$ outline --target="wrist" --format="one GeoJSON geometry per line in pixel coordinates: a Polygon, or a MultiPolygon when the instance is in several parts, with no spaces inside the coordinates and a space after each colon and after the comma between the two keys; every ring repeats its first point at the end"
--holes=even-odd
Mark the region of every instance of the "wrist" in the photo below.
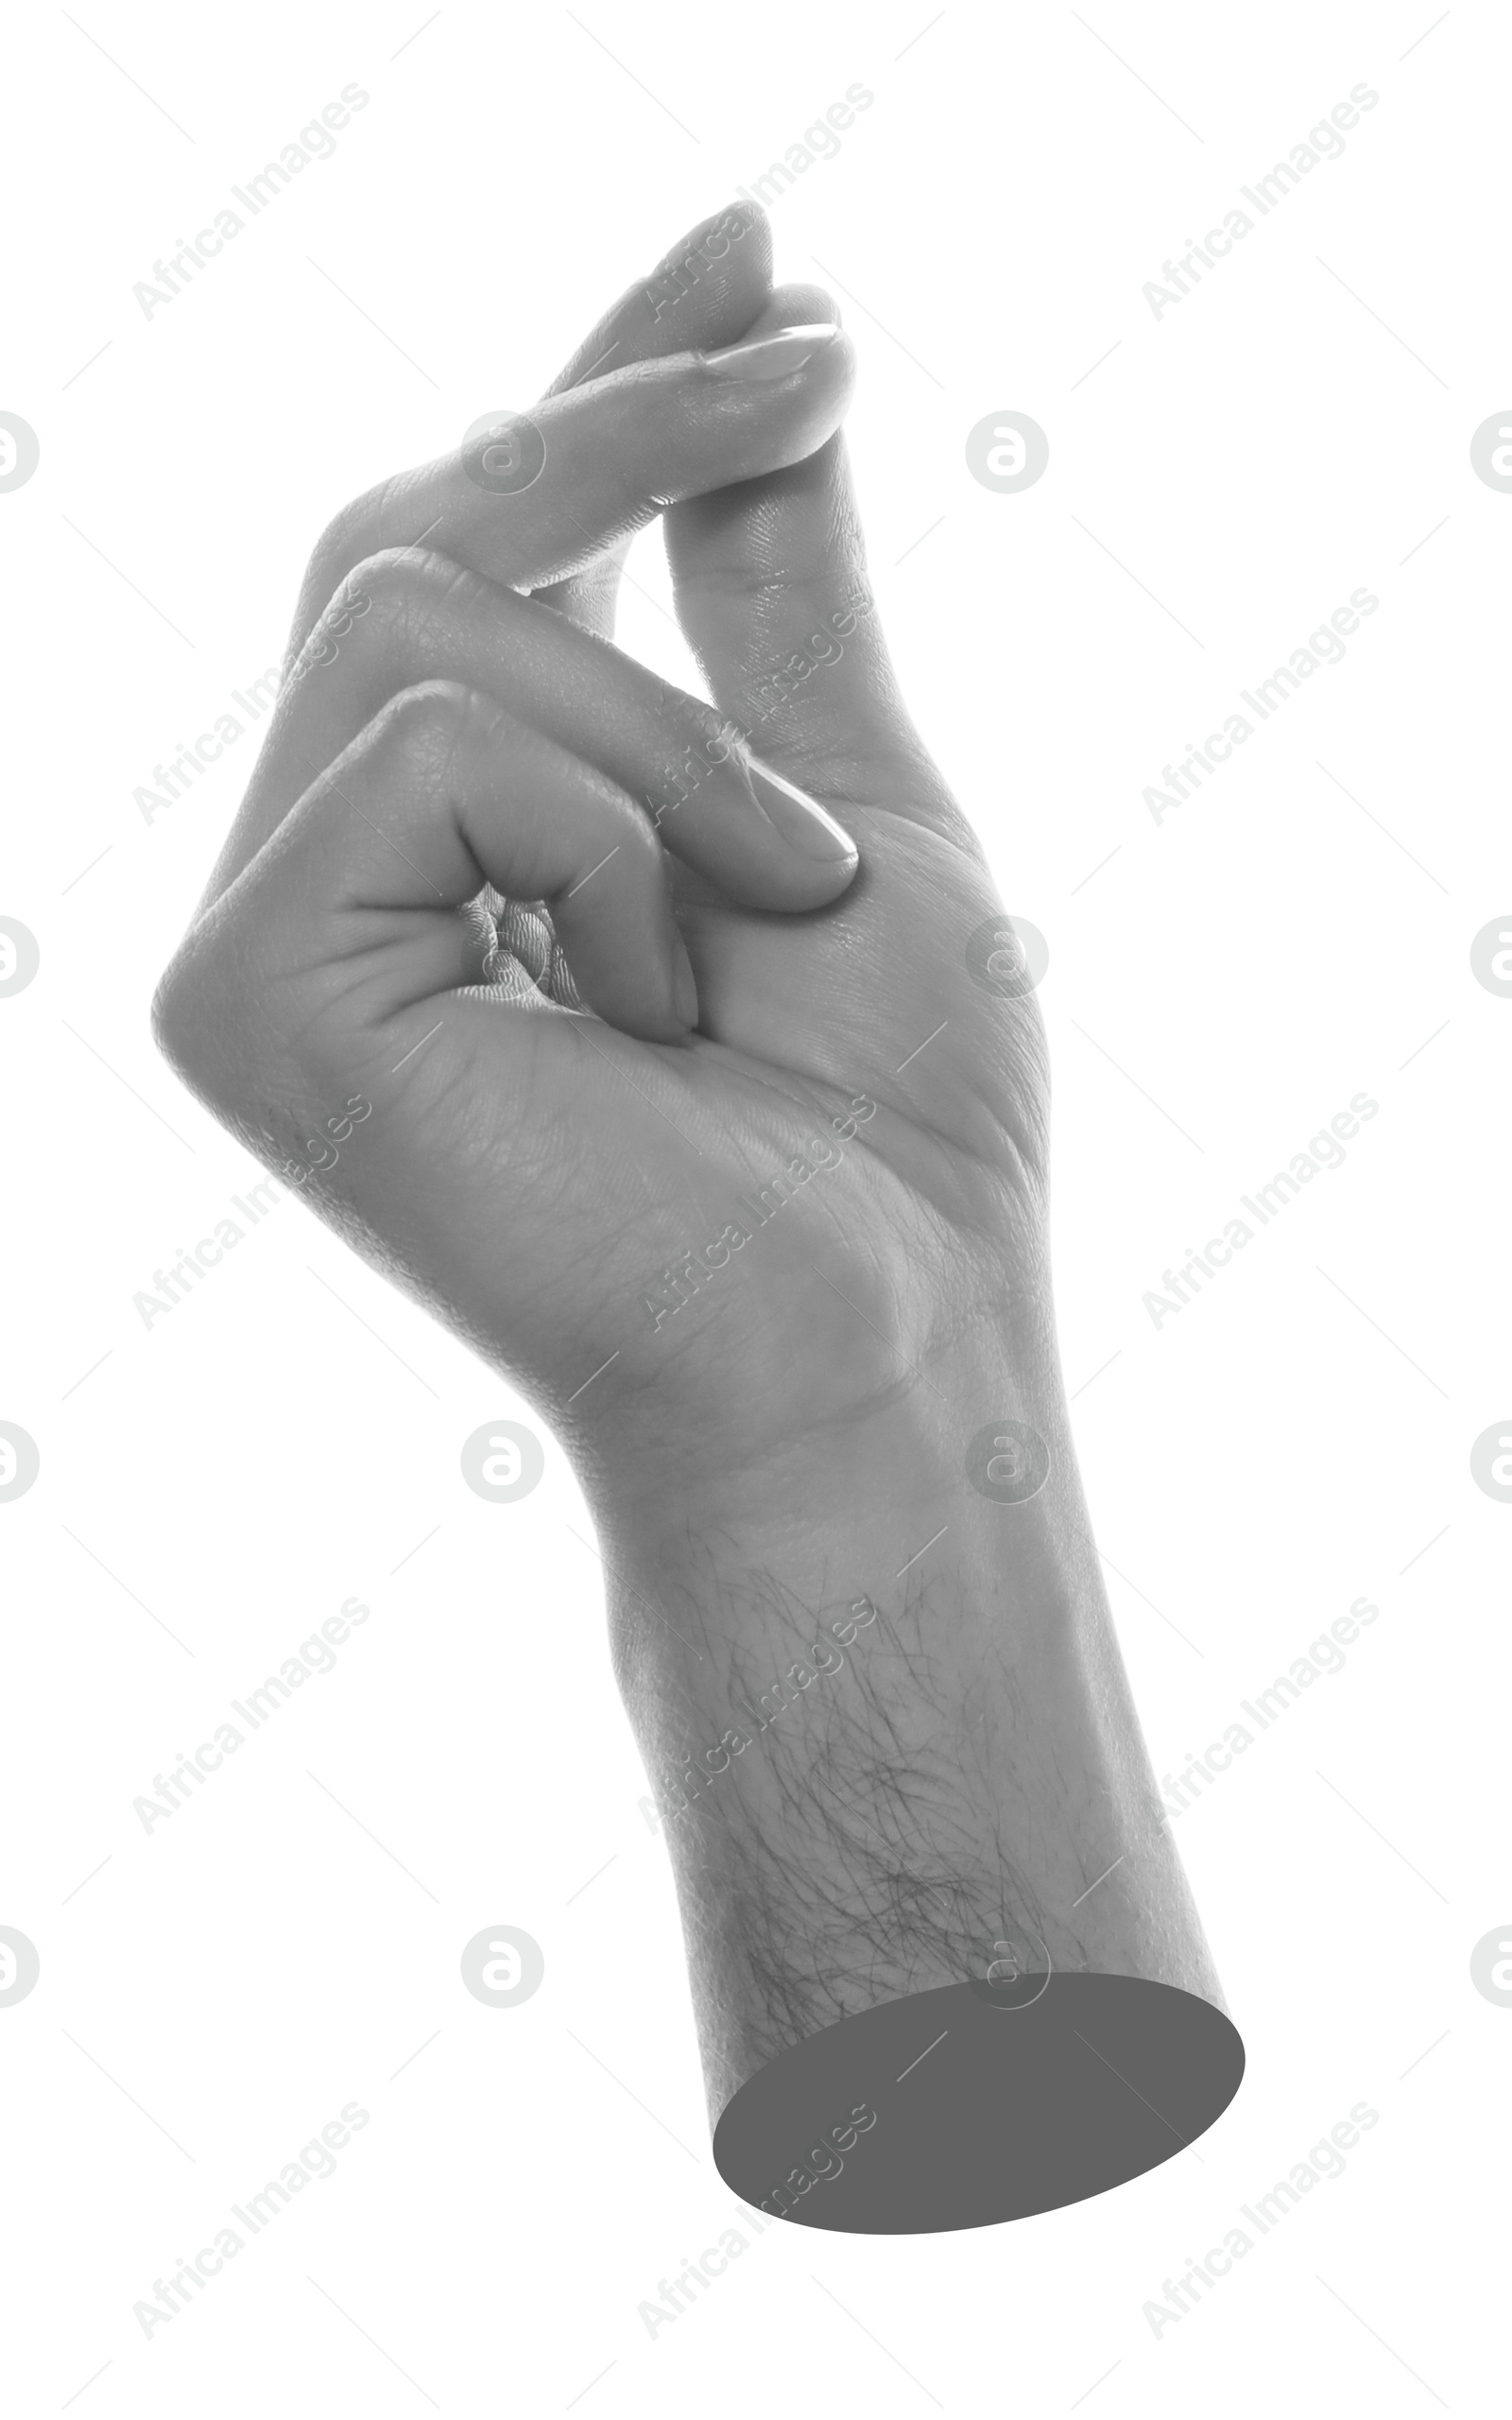
{"type": "Polygon", "coordinates": [[[1010,1370],[997,1358],[966,1371],[954,1362],[941,1384],[906,1373],[867,1409],[790,1440],[715,1476],[641,1466],[593,1489],[595,1513],[612,1564],[628,1587],[658,1599],[668,1592],[695,1596],[713,1629],[743,1628],[753,1618],[742,1575],[766,1572],[796,1605],[841,1607],[863,1595],[890,1609],[928,1608],[930,1581],[949,1570],[972,1624],[1059,1617],[1104,1601],[1057,1370],[1010,1370]]]}
{"type": "Polygon", "coordinates": [[[715,2105],[785,2044],[891,1997],[986,1976],[1003,1941],[1023,1963],[1145,1977],[1219,1996],[1145,1756],[1114,1638],[1057,1390],[984,1418],[1005,1383],[962,1419],[912,1394],[831,1439],[830,1449],[756,1473],[750,1487],[666,1502],[605,1539],[618,1677],[665,1824],[693,1950],[695,1996],[715,2105]],[[1036,1477],[1032,1439],[1046,1448],[1043,1484],[1013,1500],[1036,1477]]]}

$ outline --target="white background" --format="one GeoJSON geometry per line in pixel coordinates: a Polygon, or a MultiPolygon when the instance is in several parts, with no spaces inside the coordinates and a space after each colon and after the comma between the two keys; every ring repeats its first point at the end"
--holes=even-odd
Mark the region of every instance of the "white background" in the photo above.
{"type": "MultiPolygon", "coordinates": [[[[9,1329],[0,1413],[38,1440],[42,1477],[0,1513],[6,1553],[0,1917],[37,1943],[41,1983],[1,2016],[10,2409],[107,2414],[946,2411],[1480,2411],[1504,2376],[1492,2313],[1511,2013],[1472,1989],[1471,1947],[1512,1918],[1504,1804],[1506,1508],[1471,1482],[1470,1443],[1507,1413],[1506,1001],[1473,979],[1470,939],[1511,907],[1504,729],[1509,498],[1471,473],[1470,432],[1512,401],[1505,302],[1507,20],[1494,6],[1117,6],[701,8],[141,8],[26,12],[9,37],[5,407],[38,430],[41,468],[0,504],[9,817],[0,907],[38,935],[41,974],[0,1009],[9,1133],[9,1329]],[[250,772],[252,735],[149,825],[131,793],[281,653],[303,560],[334,508],[385,473],[445,450],[484,411],[528,406],[608,301],[861,80],[875,103],[772,210],[780,276],[830,283],[863,354],[850,435],[881,609],[918,719],[987,840],[1005,902],[1049,937],[1059,1322],[1088,1490],[1157,1771],[1199,1749],[1362,1594],[1381,1617],[1177,1826],[1249,2065],[1238,2100],[1193,2152],[1088,2205],[976,2235],[885,2240],[773,2228],[654,2338],[637,2306],[743,2215],[712,2166],[673,1892],[610,1674],[586,1511],[551,1438],[541,1485],[511,1508],[467,1492],[457,1452],[482,1421],[535,1416],[288,1199],[150,1332],[131,1299],[259,1173],[154,1057],[146,1012],[250,772]],[[353,1593],[372,1618],[186,1807],[145,1836],[131,1801],[353,1593]],[[1197,796],[1157,827],[1140,792],[1362,585],[1380,610],[1197,796]],[[1380,1115],[1203,1295],[1157,1331],[1141,1297],[1363,1089],[1380,1115]],[[353,79],[370,106],[176,302],[145,320],[130,288],[353,79]],[[1140,288],[1364,79],[1380,104],[1182,304],[1155,320],[1140,288]],[[149,2342],[131,2309],[351,2100],[371,2114],[337,2162],[149,2342]],[[1156,2336],[1142,2308],[1362,2100],[1380,2123],[1194,2309],[1156,2336]],[[1010,407],[1048,431],[1049,472],[1022,495],[990,493],[965,468],[967,432],[1010,407]],[[502,1922],[541,1942],[545,1983],[510,2011],[463,1992],[462,1944],[502,1922]]],[[[635,550],[620,642],[687,681],[655,540],[635,550]]]]}

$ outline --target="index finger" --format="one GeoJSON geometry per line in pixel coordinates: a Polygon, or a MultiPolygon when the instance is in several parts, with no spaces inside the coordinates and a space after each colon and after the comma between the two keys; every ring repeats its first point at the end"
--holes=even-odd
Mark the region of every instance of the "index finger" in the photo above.
{"type": "Polygon", "coordinates": [[[555,396],[609,371],[670,352],[731,343],[743,336],[769,296],[772,247],[768,221],[759,205],[745,201],[711,215],[679,238],[646,278],[636,280],[595,324],[545,393],[555,396]]]}
{"type": "Polygon", "coordinates": [[[610,502],[593,474],[610,407],[621,399],[633,403],[636,375],[655,372],[673,355],[687,361],[730,345],[758,313],[769,288],[770,240],[764,217],[754,205],[740,204],[702,223],[601,320],[539,404],[484,428],[454,453],[384,481],[338,511],[316,548],[301,590],[288,653],[292,662],[341,579],[360,562],[389,547],[428,544],[504,585],[537,587],[564,580],[653,517],[661,500],[644,496],[610,502]],[[710,310],[708,281],[715,281],[729,307],[710,310]],[[579,494],[594,509],[576,507],[579,494]]]}

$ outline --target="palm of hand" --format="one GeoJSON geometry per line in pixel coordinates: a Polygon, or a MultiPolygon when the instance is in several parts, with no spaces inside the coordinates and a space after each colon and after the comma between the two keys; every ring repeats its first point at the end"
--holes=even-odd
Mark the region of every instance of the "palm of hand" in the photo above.
{"type": "MultiPolygon", "coordinates": [[[[627,1425],[644,1424],[713,1470],[761,1459],[782,1440],[848,1417],[928,1366],[931,1352],[971,1324],[1002,1321],[1017,1281],[1040,1260],[1047,1090],[1042,1025],[979,856],[932,768],[876,740],[868,750],[867,796],[842,796],[806,762],[801,778],[862,840],[862,872],[835,906],[799,917],[735,909],[680,866],[673,888],[700,991],[699,1030],[683,1048],[639,1042],[593,1019],[540,1014],[536,1052],[498,1063],[485,1016],[416,1073],[410,1210],[398,1226],[424,1230],[438,1167],[452,1170],[437,1238],[416,1236],[422,1267],[448,1253],[447,1315],[540,1394],[555,1417],[614,1445],[627,1425]]],[[[571,1000],[570,980],[545,987],[571,1000]]]]}

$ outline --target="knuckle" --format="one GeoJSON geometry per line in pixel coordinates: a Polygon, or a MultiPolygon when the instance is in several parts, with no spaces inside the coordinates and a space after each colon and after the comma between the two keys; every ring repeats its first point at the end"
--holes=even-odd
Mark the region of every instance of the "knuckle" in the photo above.
{"type": "Polygon", "coordinates": [[[385,491],[381,487],[369,492],[341,507],[326,525],[312,554],[306,576],[307,591],[330,596],[352,565],[371,551],[371,543],[385,491]]]}
{"type": "Polygon", "coordinates": [[[471,694],[464,685],[438,677],[411,685],[389,699],[377,718],[377,735],[389,745],[408,746],[435,735],[454,736],[462,729],[471,694]]]}
{"type": "Polygon", "coordinates": [[[464,749],[486,742],[497,726],[501,712],[466,684],[439,678],[414,684],[390,699],[374,720],[371,744],[378,757],[397,761],[411,769],[428,773],[451,766],[464,749]]]}
{"type": "Polygon", "coordinates": [[[215,1041],[219,1012],[226,1007],[221,985],[206,963],[208,950],[202,934],[197,930],[187,935],[157,984],[150,1006],[150,1029],[157,1048],[187,1085],[199,1097],[218,1105],[223,1094],[220,1063],[215,1041]]]}
{"type": "Polygon", "coordinates": [[[370,552],[346,570],[321,619],[356,620],[375,605],[384,619],[405,610],[425,583],[415,551],[393,547],[370,552]]]}
{"type": "Polygon", "coordinates": [[[427,582],[426,577],[427,552],[412,547],[391,546],[370,550],[347,571],[336,593],[336,597],[367,594],[385,598],[408,596],[427,582]]]}
{"type": "Polygon", "coordinates": [[[367,556],[344,572],[310,631],[300,653],[301,665],[314,666],[333,663],[346,642],[375,644],[379,634],[392,631],[410,613],[416,584],[403,549],[396,548],[367,556]]]}
{"type": "Polygon", "coordinates": [[[349,614],[355,620],[374,607],[380,623],[429,616],[453,600],[467,605],[490,586],[481,577],[436,549],[413,545],[385,547],[368,554],[346,572],[328,607],[326,614],[340,619],[349,614]]]}
{"type": "Polygon", "coordinates": [[[177,958],[160,977],[150,1003],[150,1028],[155,1045],[163,1057],[175,1067],[180,1066],[180,1042],[183,1031],[186,1004],[177,958]]]}
{"type": "Polygon", "coordinates": [[[458,582],[482,587],[479,577],[436,548],[412,544],[377,548],[364,557],[346,576],[341,589],[349,594],[369,593],[384,598],[396,597],[404,600],[419,597],[429,601],[439,592],[446,595],[458,582]]]}

